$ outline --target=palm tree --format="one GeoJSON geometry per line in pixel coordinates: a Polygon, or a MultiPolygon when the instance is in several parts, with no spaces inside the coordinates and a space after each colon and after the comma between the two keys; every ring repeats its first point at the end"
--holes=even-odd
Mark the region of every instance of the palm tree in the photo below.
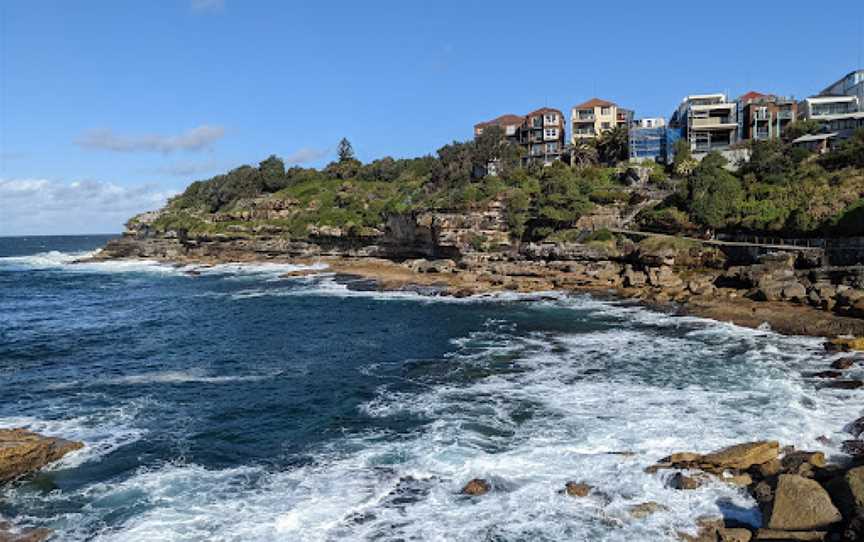
{"type": "Polygon", "coordinates": [[[589,142],[576,142],[571,149],[571,165],[580,169],[592,166],[598,163],[599,157],[596,146],[589,142]]]}

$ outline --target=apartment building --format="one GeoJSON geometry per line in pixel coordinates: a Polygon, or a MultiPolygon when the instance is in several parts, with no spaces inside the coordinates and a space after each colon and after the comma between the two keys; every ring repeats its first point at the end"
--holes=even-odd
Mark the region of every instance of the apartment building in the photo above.
{"type": "Polygon", "coordinates": [[[738,142],[737,103],[728,101],[725,93],[712,94],[692,95],[684,98],[670,121],[670,129],[678,130],[682,138],[688,141],[694,158],[701,159],[705,154],[715,151],[729,155],[730,147],[738,142]]]}
{"type": "Polygon", "coordinates": [[[534,111],[525,116],[519,130],[519,143],[527,150],[523,162],[528,163],[539,162],[545,165],[550,165],[553,161],[560,160],[565,148],[565,118],[561,110],[545,107],[534,111]]]}
{"type": "Polygon", "coordinates": [[[824,89],[818,95],[807,98],[799,106],[799,118],[818,121],[822,126],[823,133],[827,135],[825,139],[827,143],[847,138],[856,130],[864,127],[864,70],[855,70],[824,89]]]}
{"type": "Polygon", "coordinates": [[[788,125],[797,118],[798,104],[794,99],[759,93],[752,90],[738,98],[737,103],[738,131],[738,138],[742,140],[764,140],[779,139],[788,125]]]}
{"type": "Polygon", "coordinates": [[[571,141],[574,145],[581,141],[598,137],[602,132],[610,130],[620,126],[629,127],[633,118],[633,111],[622,108],[613,102],[594,98],[581,104],[574,106],[571,111],[571,141]]]}
{"type": "Polygon", "coordinates": [[[823,96],[854,96],[858,98],[859,103],[864,103],[864,68],[851,72],[839,80],[825,88],[819,94],[823,96]]]}
{"type": "Polygon", "coordinates": [[[631,162],[642,162],[648,160],[660,163],[666,162],[668,153],[667,144],[668,140],[665,118],[646,118],[633,121],[630,126],[629,133],[629,157],[631,162]]]}
{"type": "Polygon", "coordinates": [[[484,129],[493,126],[499,127],[504,134],[505,138],[514,143],[519,143],[519,130],[524,120],[523,116],[512,114],[505,114],[489,121],[482,122],[474,125],[474,137],[477,137],[483,133],[484,129]]]}
{"type": "MultiPolygon", "coordinates": [[[[496,126],[502,129],[503,135],[508,141],[521,146],[525,149],[523,163],[539,162],[547,165],[560,159],[565,150],[565,118],[562,112],[556,109],[543,107],[524,116],[510,114],[506,114],[491,120],[482,122],[474,125],[474,137],[480,136],[489,126],[496,126]]],[[[490,174],[494,174],[495,164],[490,164],[488,168],[490,174]]]]}

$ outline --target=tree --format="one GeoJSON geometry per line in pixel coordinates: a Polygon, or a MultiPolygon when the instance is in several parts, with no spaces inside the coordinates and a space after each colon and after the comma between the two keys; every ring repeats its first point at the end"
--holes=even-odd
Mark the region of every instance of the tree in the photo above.
{"type": "Polygon", "coordinates": [[[339,142],[337,151],[338,155],[338,162],[342,163],[356,159],[354,153],[352,145],[347,139],[343,137],[339,142]]]}
{"type": "Polygon", "coordinates": [[[596,146],[591,142],[577,142],[571,149],[571,165],[577,168],[582,169],[597,165],[599,161],[599,155],[596,146]]]}
{"type": "Polygon", "coordinates": [[[678,139],[674,145],[674,158],[672,168],[674,174],[680,177],[686,177],[692,174],[698,164],[693,158],[689,142],[684,139],[678,139]]]}
{"type": "Polygon", "coordinates": [[[613,129],[603,132],[597,139],[597,150],[601,161],[609,165],[614,165],[619,162],[627,160],[629,156],[629,132],[627,126],[618,126],[613,129]]]}
{"type": "Polygon", "coordinates": [[[783,138],[787,141],[791,141],[805,135],[819,133],[822,129],[821,123],[812,119],[803,119],[792,122],[786,126],[783,132],[783,138]]]}
{"type": "Polygon", "coordinates": [[[785,182],[794,168],[794,164],[784,145],[779,140],[770,140],[768,141],[753,141],[751,145],[750,159],[740,167],[740,174],[754,173],[759,181],[770,182],[776,184],[785,182]]]}
{"type": "Polygon", "coordinates": [[[555,162],[550,166],[542,168],[539,173],[538,216],[539,228],[534,232],[542,238],[556,230],[572,228],[581,216],[588,212],[593,206],[587,194],[589,188],[585,182],[571,169],[559,162],[555,162]]]}
{"type": "Polygon", "coordinates": [[[269,192],[275,192],[287,186],[287,181],[284,163],[281,159],[274,155],[270,155],[267,159],[259,163],[259,171],[262,178],[264,189],[269,192]]]}
{"type": "Polygon", "coordinates": [[[474,139],[472,153],[472,172],[488,172],[489,166],[494,163],[495,175],[505,176],[519,166],[522,154],[520,148],[507,140],[503,129],[497,126],[490,126],[474,139]]]}
{"type": "Polygon", "coordinates": [[[738,212],[743,202],[744,192],[740,180],[725,168],[729,161],[715,151],[706,156],[696,168],[688,180],[687,186],[690,215],[699,223],[715,229],[726,226],[738,212]]]}

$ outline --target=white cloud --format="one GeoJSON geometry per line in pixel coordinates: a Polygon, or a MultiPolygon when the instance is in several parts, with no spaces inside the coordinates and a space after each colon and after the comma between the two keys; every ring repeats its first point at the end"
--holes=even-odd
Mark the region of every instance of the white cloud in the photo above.
{"type": "Polygon", "coordinates": [[[330,149],[301,148],[284,159],[285,163],[290,164],[297,164],[313,162],[326,157],[331,153],[330,149]]]}
{"type": "Polygon", "coordinates": [[[83,148],[109,150],[119,152],[157,152],[168,153],[179,150],[196,151],[207,148],[224,136],[226,130],[220,126],[202,125],[177,135],[166,135],[150,134],[131,136],[116,134],[110,129],[100,129],[87,132],[74,141],[83,148]]]}
{"type": "Polygon", "coordinates": [[[194,11],[203,12],[207,12],[220,11],[224,10],[225,6],[225,0],[191,0],[191,6],[194,11]]]}
{"type": "Polygon", "coordinates": [[[63,182],[41,179],[0,179],[0,235],[98,233],[110,233],[122,231],[122,226],[132,215],[148,210],[159,208],[178,191],[165,189],[149,184],[129,186],[92,180],[63,182]]]}
{"type": "Polygon", "coordinates": [[[161,175],[166,175],[180,177],[188,177],[205,174],[212,174],[227,171],[228,167],[227,165],[216,160],[207,160],[202,162],[180,161],[161,166],[148,170],[149,173],[153,173],[161,175]]]}

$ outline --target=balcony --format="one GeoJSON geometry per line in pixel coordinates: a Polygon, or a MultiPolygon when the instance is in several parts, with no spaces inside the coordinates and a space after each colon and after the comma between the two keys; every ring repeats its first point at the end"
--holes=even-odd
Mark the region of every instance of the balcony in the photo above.
{"type": "Polygon", "coordinates": [[[786,111],[780,111],[777,113],[777,117],[782,120],[790,120],[794,119],[793,111],[789,110],[784,110],[786,111]]]}
{"type": "Polygon", "coordinates": [[[573,118],[573,122],[594,122],[595,120],[595,115],[593,114],[580,114],[574,117],[573,118]]]}
{"type": "Polygon", "coordinates": [[[706,118],[693,118],[691,121],[691,127],[694,129],[728,129],[737,127],[737,123],[730,117],[708,117],[706,118]]]}

